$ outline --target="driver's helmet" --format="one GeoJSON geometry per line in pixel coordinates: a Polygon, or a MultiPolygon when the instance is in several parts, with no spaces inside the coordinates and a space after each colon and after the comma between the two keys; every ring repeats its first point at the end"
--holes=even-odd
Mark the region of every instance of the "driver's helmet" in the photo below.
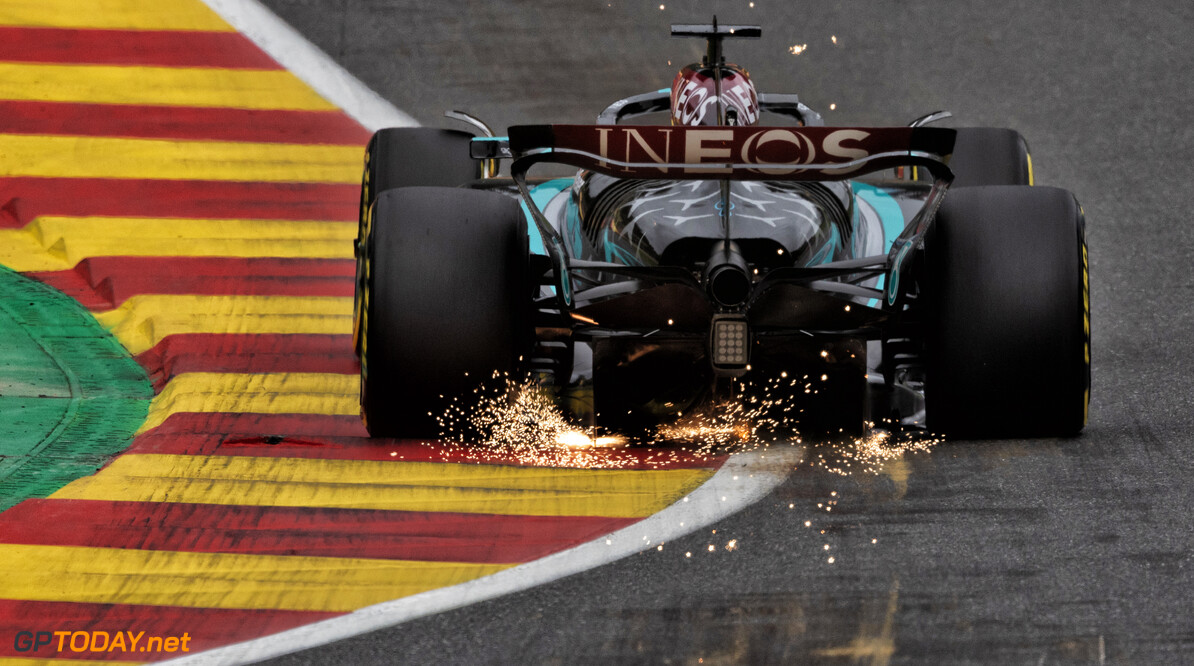
{"type": "Polygon", "coordinates": [[[697,64],[687,65],[677,73],[671,88],[671,121],[673,125],[752,125],[758,122],[760,113],[757,92],[746,71],[736,65],[723,63],[716,68],[697,64]],[[721,105],[717,103],[716,73],[721,76],[721,105]]]}

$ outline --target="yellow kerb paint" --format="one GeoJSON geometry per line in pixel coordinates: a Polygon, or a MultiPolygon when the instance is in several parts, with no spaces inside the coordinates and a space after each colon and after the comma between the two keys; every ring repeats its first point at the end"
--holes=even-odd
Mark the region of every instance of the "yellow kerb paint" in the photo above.
{"type": "Polygon", "coordinates": [[[352,183],[358,182],[359,147],[343,146],[120,138],[0,134],[0,176],[68,178],[94,178],[352,183]]]}
{"type": "Polygon", "coordinates": [[[0,263],[18,272],[67,270],[89,257],[110,256],[346,258],[352,258],[351,241],[357,232],[354,225],[336,222],[248,220],[219,220],[45,216],[38,218],[21,229],[0,229],[0,263]]]}
{"type": "Polygon", "coordinates": [[[226,554],[55,546],[0,544],[0,599],[88,603],[161,605],[204,608],[276,609],[341,612],[479,578],[502,570],[513,565],[268,555],[226,554]]]}
{"type": "Polygon", "coordinates": [[[138,354],[151,348],[167,336],[182,333],[264,334],[351,334],[352,298],[338,297],[162,295],[142,294],[131,297],[118,308],[95,315],[97,320],[114,334],[130,353],[138,354]]]}
{"type": "Polygon", "coordinates": [[[132,666],[136,664],[142,664],[145,662],[121,661],[104,661],[69,659],[24,658],[20,657],[0,657],[0,666],[132,666]]]}
{"type": "Polygon", "coordinates": [[[0,5],[0,26],[148,30],[172,30],[229,32],[235,30],[202,2],[195,0],[5,0],[0,5]]]}
{"type": "Polygon", "coordinates": [[[714,473],[707,469],[636,470],[585,470],[512,466],[235,456],[198,456],[143,454],[122,456],[94,476],[74,481],[51,496],[56,499],[92,499],[272,506],[295,506],[519,515],[645,517],[662,510],[706,481],[714,473]]]}
{"type": "MultiPolygon", "coordinates": [[[[337,108],[287,70],[254,70],[211,68],[56,64],[0,62],[0,99],[103,104],[149,105],[282,110],[333,110],[337,108]]],[[[360,151],[358,146],[354,161],[359,172],[360,151]]]]}
{"type": "Polygon", "coordinates": [[[359,412],[359,376],[354,374],[303,373],[239,374],[229,373],[184,373],[172,379],[152,402],[145,422],[138,432],[144,432],[160,426],[171,414],[184,412],[205,413],[214,412],[243,413],[355,415],[359,412]]]}

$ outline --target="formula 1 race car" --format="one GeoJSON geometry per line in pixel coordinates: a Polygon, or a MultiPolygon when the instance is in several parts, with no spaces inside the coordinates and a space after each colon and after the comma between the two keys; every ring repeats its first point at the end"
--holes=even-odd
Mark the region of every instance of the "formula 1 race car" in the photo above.
{"type": "Polygon", "coordinates": [[[367,145],[361,197],[353,339],[361,364],[361,413],[372,436],[435,438],[448,397],[466,393],[495,372],[531,376],[587,427],[636,429],[666,422],[728,395],[742,395],[776,377],[793,377],[790,401],[801,403],[798,429],[859,434],[869,421],[925,429],[955,438],[1074,436],[1085,425],[1090,383],[1089,289],[1083,211],[1069,191],[1034,186],[1027,144],[1013,129],[925,127],[950,113],[929,114],[904,127],[829,127],[793,94],[758,94],[746,71],[721,57],[723,39],[760,37],[756,26],[718,25],[672,25],[672,35],[707,39],[705,59],[681,70],[670,88],[618,100],[599,114],[595,125],[514,126],[501,138],[468,114],[449,112],[485,134],[425,128],[380,130],[367,145]],[[530,178],[527,171],[543,161],[576,167],[574,178],[530,178]],[[667,113],[669,124],[633,125],[625,120],[667,113]],[[508,177],[498,177],[499,161],[508,160],[508,177]]]}

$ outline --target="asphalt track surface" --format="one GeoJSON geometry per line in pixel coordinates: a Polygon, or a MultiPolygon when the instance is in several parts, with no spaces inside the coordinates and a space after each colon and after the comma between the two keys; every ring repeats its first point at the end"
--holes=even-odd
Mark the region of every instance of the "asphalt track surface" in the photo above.
{"type": "MultiPolygon", "coordinates": [[[[1010,126],[1022,131],[1031,145],[1037,183],[1070,188],[1085,206],[1091,259],[1094,362],[1090,424],[1077,440],[949,442],[885,465],[880,473],[833,474],[816,465],[802,468],[768,498],[706,531],[557,583],[286,657],[277,663],[1103,663],[1128,664],[1187,663],[1194,659],[1194,518],[1191,368],[1194,282],[1189,265],[1194,243],[1187,202],[1194,198],[1190,180],[1194,6],[1186,2],[777,2],[650,2],[418,2],[390,0],[265,0],[267,5],[371,87],[426,125],[448,125],[438,117],[448,107],[469,110],[498,127],[528,122],[588,122],[614,98],[667,86],[677,66],[697,58],[702,45],[665,37],[670,22],[751,22],[765,26],[762,41],[726,44],[731,58],[749,67],[760,90],[798,93],[833,124],[902,124],[925,112],[949,108],[960,126],[1010,126]]],[[[842,451],[821,448],[810,455],[832,458],[842,451]]]]}

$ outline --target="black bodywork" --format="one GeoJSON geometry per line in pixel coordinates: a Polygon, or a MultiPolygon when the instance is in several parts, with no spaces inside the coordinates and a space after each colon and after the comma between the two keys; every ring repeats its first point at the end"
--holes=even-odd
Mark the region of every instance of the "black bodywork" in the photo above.
{"type": "MultiPolygon", "coordinates": [[[[788,94],[780,110],[798,122],[793,129],[741,128],[738,136],[710,143],[737,155],[772,138],[811,158],[805,145],[829,146],[836,135],[880,137],[874,145],[846,142],[848,156],[792,168],[760,169],[758,164],[718,162],[727,178],[701,177],[712,165],[679,162],[662,169],[660,151],[641,150],[650,160],[615,162],[609,154],[586,153],[583,132],[611,138],[602,125],[513,127],[509,138],[474,140],[475,158],[511,158],[511,180],[482,181],[477,187],[515,187],[543,244],[532,260],[536,279],[534,343],[523,364],[560,390],[563,403],[594,425],[639,427],[675,418],[717,398],[764,387],[774,392],[778,378],[804,408],[799,427],[860,432],[866,419],[890,419],[910,425],[922,421],[915,251],[930,228],[935,209],[952,176],[945,163],[952,144],[953,130],[900,128],[841,129],[820,127],[818,117],[788,94]],[[567,162],[583,169],[544,205],[526,172],[537,161],[567,162]],[[745,343],[745,355],[718,356],[720,321],[745,343]],[[857,195],[859,187],[881,194],[889,205],[882,216],[857,195]],[[911,165],[932,180],[914,180],[911,165]],[[893,233],[892,210],[899,216],[897,233],[893,233]]],[[[657,110],[648,103],[662,92],[614,104],[600,119],[612,122],[657,110]]],[[[669,141],[684,129],[627,127],[627,156],[667,132],[669,141]]],[[[776,153],[765,164],[788,163],[776,153]]]]}

